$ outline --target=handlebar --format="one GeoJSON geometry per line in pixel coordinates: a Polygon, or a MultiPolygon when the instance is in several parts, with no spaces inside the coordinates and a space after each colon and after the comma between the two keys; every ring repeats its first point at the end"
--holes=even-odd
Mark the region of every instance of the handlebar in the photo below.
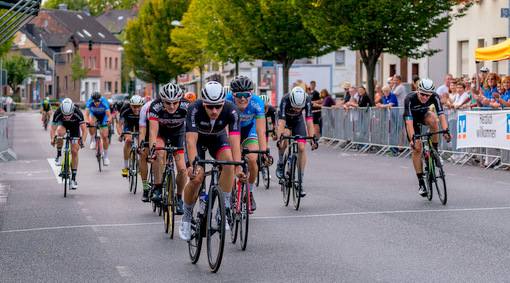
{"type": "Polygon", "coordinates": [[[253,153],[260,154],[264,154],[269,155],[270,151],[269,148],[265,150],[251,150],[246,147],[243,147],[242,151],[242,155],[245,155],[253,153]]]}
{"type": "MultiPolygon", "coordinates": [[[[317,149],[319,144],[315,134],[313,135],[315,136],[301,136],[297,135],[289,136],[284,136],[283,133],[282,133],[279,140],[277,142],[277,147],[280,148],[281,144],[282,143],[284,139],[292,140],[296,140],[300,139],[305,140],[313,140],[316,146],[316,150],[317,149]]],[[[314,150],[313,146],[312,149],[313,150],[314,150]]]]}
{"type": "Polygon", "coordinates": [[[212,164],[213,166],[222,165],[241,165],[241,166],[245,163],[243,162],[234,161],[230,161],[211,159],[200,159],[200,157],[196,156],[194,161],[193,162],[193,175],[197,174],[196,173],[196,169],[198,164],[202,164],[203,165],[208,164],[212,164]]]}
{"type": "Polygon", "coordinates": [[[423,134],[414,134],[412,138],[413,141],[421,138],[422,137],[429,137],[436,134],[440,134],[445,133],[449,134],[450,133],[449,129],[445,130],[442,130],[434,132],[427,132],[423,134]]]}

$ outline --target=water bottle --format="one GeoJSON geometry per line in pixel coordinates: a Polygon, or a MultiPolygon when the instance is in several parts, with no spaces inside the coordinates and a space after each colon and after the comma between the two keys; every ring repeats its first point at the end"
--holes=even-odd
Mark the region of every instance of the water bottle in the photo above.
{"type": "Polygon", "coordinates": [[[200,212],[204,213],[206,209],[207,201],[207,199],[208,195],[204,192],[200,195],[199,199],[200,197],[200,212]]]}
{"type": "Polygon", "coordinates": [[[287,174],[290,175],[291,166],[292,158],[290,155],[289,158],[287,160],[287,167],[286,165],[287,169],[287,174]]]}

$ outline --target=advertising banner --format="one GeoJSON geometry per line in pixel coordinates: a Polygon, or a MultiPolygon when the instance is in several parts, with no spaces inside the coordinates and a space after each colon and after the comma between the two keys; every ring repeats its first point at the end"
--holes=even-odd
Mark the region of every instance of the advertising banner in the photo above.
{"type": "Polygon", "coordinates": [[[457,126],[458,130],[457,139],[457,149],[462,148],[478,147],[495,148],[510,150],[510,111],[458,111],[458,121],[457,126]]]}

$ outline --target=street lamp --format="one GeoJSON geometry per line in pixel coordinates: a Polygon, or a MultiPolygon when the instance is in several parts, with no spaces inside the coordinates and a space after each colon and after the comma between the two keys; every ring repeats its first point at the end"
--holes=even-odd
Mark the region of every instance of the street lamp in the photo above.
{"type": "Polygon", "coordinates": [[[66,50],[68,51],[62,52],[54,52],[53,55],[53,64],[54,62],[53,69],[53,98],[56,99],[56,80],[55,75],[56,77],[56,68],[55,55],[64,54],[69,54],[73,52],[71,49],[66,50]]]}

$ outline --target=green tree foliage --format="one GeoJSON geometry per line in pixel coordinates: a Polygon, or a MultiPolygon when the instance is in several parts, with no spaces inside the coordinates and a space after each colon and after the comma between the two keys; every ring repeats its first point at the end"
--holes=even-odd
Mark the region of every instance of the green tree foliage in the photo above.
{"type": "Polygon", "coordinates": [[[68,4],[67,9],[70,10],[78,11],[82,11],[82,9],[88,5],[88,1],[86,0],[48,0],[43,3],[42,7],[44,8],[53,9],[59,9],[59,4],[68,4]]]}
{"type": "Polygon", "coordinates": [[[335,45],[346,46],[353,50],[359,50],[362,59],[367,71],[369,93],[373,102],[374,88],[374,78],[376,63],[380,56],[384,52],[403,57],[419,58],[432,55],[441,50],[435,50],[424,48],[425,44],[440,33],[445,31],[451,25],[453,20],[463,16],[472,3],[462,4],[454,9],[456,5],[465,1],[455,0],[423,0],[419,1],[411,0],[371,0],[363,1],[341,0],[293,0],[294,4],[304,21],[306,27],[310,29],[321,41],[334,43],[335,45]]]}
{"type": "Polygon", "coordinates": [[[107,5],[112,9],[131,9],[132,7],[137,5],[137,0],[106,1],[104,0],[48,0],[43,3],[43,8],[54,9],[59,9],[59,4],[67,4],[67,10],[82,11],[84,7],[88,7],[92,16],[94,16],[104,12],[107,5]]]}
{"type": "Polygon", "coordinates": [[[77,80],[86,78],[88,73],[91,69],[92,68],[83,68],[83,66],[82,62],[80,58],[81,58],[79,51],[77,51],[74,55],[73,57],[70,65],[72,73],[71,74],[71,79],[74,83],[77,80]]]}
{"type": "MultiPolygon", "coordinates": [[[[10,50],[14,40],[15,36],[13,35],[12,37],[8,39],[1,45],[0,46],[0,58],[3,58],[10,50]]],[[[2,29],[8,25],[8,23],[5,19],[0,22],[0,27],[2,27],[2,29]]],[[[0,16],[4,16],[4,14],[8,11],[6,10],[0,10],[0,16]]]]}
{"type": "Polygon", "coordinates": [[[8,86],[12,89],[14,93],[14,97],[20,97],[19,90],[20,90],[19,85],[23,83],[23,81],[27,79],[31,76],[34,71],[33,67],[33,63],[31,59],[24,58],[21,54],[14,54],[6,56],[8,57],[3,60],[3,68],[7,70],[7,82],[8,86]]]}
{"type": "Polygon", "coordinates": [[[289,85],[288,74],[290,68],[296,59],[306,58],[324,55],[338,48],[329,42],[319,42],[314,35],[303,24],[302,16],[297,13],[291,0],[248,0],[244,1],[232,0],[214,0],[215,10],[218,18],[225,27],[231,31],[232,36],[246,43],[239,46],[244,53],[255,58],[270,61],[276,61],[283,65],[283,86],[284,92],[288,92],[289,85]]]}

